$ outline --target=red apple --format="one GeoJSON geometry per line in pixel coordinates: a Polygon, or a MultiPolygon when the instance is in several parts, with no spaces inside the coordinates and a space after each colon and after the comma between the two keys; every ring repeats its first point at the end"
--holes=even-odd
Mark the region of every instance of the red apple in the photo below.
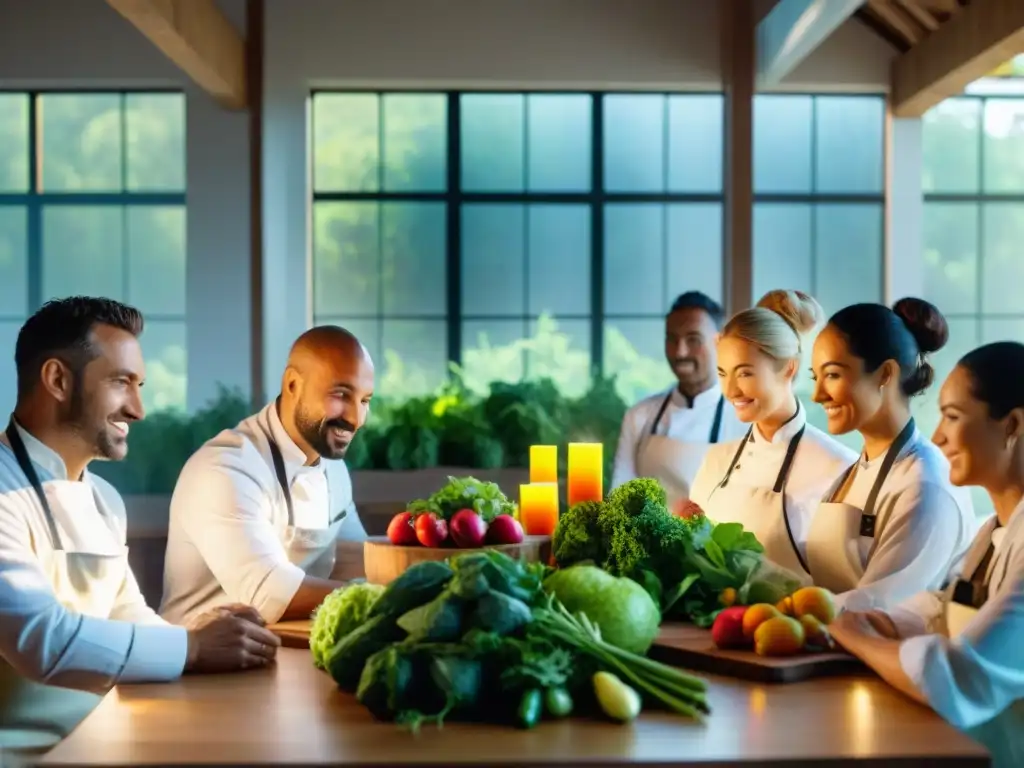
{"type": "Polygon", "coordinates": [[[487,526],[483,520],[474,510],[466,508],[458,511],[451,518],[449,526],[449,532],[456,546],[464,548],[477,548],[483,545],[487,531],[487,526]]]}
{"type": "Polygon", "coordinates": [[[414,517],[412,513],[407,511],[403,511],[394,516],[387,528],[387,536],[391,543],[397,546],[408,546],[417,545],[418,541],[416,531],[414,527],[414,517]]]}
{"type": "Polygon", "coordinates": [[[751,639],[744,636],[743,628],[743,618],[748,606],[734,606],[723,609],[717,616],[712,626],[711,632],[712,638],[716,646],[721,649],[748,648],[751,644],[751,639]]]}
{"type": "Polygon", "coordinates": [[[433,513],[425,513],[417,516],[415,524],[416,537],[423,546],[435,548],[440,547],[447,537],[448,529],[446,521],[433,513]]]}
{"type": "Polygon", "coordinates": [[[487,544],[517,544],[522,542],[524,536],[522,527],[516,519],[509,515],[498,515],[491,522],[487,529],[486,540],[487,544]]]}

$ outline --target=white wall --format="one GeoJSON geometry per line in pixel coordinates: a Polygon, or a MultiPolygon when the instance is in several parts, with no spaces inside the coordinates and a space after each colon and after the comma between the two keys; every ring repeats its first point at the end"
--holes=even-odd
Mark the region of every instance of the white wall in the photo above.
{"type": "MultiPolygon", "coordinates": [[[[248,117],[243,113],[232,113],[218,107],[132,26],[101,0],[0,0],[0,88],[132,88],[183,87],[187,96],[187,189],[188,251],[186,297],[187,306],[188,398],[190,408],[200,405],[215,393],[217,381],[250,391],[250,270],[248,117]]],[[[231,20],[244,31],[244,0],[227,0],[220,5],[231,20]]]]}

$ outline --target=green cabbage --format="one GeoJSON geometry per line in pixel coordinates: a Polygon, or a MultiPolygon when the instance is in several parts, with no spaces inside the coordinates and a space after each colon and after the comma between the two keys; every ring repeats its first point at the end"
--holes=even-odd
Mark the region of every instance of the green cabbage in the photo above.
{"type": "Polygon", "coordinates": [[[326,597],[314,612],[310,636],[310,648],[316,668],[325,669],[328,654],[338,641],[360,626],[367,620],[370,610],[385,590],[385,586],[361,582],[355,582],[336,589],[326,597]]]}

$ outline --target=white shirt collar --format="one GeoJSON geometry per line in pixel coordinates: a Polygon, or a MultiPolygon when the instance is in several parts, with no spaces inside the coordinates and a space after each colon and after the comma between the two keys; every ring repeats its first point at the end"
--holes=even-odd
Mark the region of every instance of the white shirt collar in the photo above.
{"type": "Polygon", "coordinates": [[[797,404],[797,411],[795,415],[775,432],[771,440],[767,440],[760,432],[756,425],[752,430],[752,435],[751,442],[755,443],[776,445],[780,444],[784,444],[788,445],[793,438],[806,424],[806,412],[798,399],[797,404]]]}
{"type": "MultiPolygon", "coordinates": [[[[883,462],[888,452],[888,448],[877,456],[871,459],[867,458],[866,454],[862,451],[859,458],[859,463],[862,470],[874,469],[880,467],[883,462]]],[[[915,424],[910,438],[901,449],[894,460],[894,464],[904,458],[914,445],[920,438],[920,434],[915,424]]]]}
{"type": "MultiPolygon", "coordinates": [[[[715,408],[722,395],[720,384],[714,383],[710,388],[696,395],[693,399],[692,407],[694,410],[708,408],[715,408]]],[[[679,390],[677,385],[671,389],[671,402],[676,408],[687,409],[691,407],[686,397],[679,390]]]]}
{"type": "Polygon", "coordinates": [[[276,401],[272,401],[262,411],[260,419],[269,433],[268,437],[276,443],[281,453],[290,482],[297,475],[304,472],[322,472],[325,468],[325,462],[320,457],[314,465],[306,465],[306,455],[287,433],[278,415],[276,401]]]}
{"type": "MultiPolygon", "coordinates": [[[[61,456],[55,451],[30,433],[15,421],[14,424],[24,444],[30,460],[44,470],[49,477],[40,476],[40,483],[48,479],[61,480],[69,480],[66,466],[61,456]]],[[[85,480],[88,475],[87,470],[81,479],[85,480]]]]}

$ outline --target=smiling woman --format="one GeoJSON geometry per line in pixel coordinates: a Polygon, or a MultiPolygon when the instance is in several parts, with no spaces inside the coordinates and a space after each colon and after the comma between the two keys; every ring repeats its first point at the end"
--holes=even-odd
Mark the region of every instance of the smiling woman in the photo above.
{"type": "Polygon", "coordinates": [[[718,374],[724,396],[731,402],[740,420],[752,425],[744,438],[712,447],[694,481],[691,497],[715,522],[738,522],[755,534],[770,559],[808,579],[804,543],[811,515],[832,479],[854,460],[856,455],[807,422],[806,414],[793,392],[804,336],[819,326],[823,313],[814,298],[796,291],[777,290],[767,293],[754,308],[738,313],[725,325],[717,345],[718,374]]]}

